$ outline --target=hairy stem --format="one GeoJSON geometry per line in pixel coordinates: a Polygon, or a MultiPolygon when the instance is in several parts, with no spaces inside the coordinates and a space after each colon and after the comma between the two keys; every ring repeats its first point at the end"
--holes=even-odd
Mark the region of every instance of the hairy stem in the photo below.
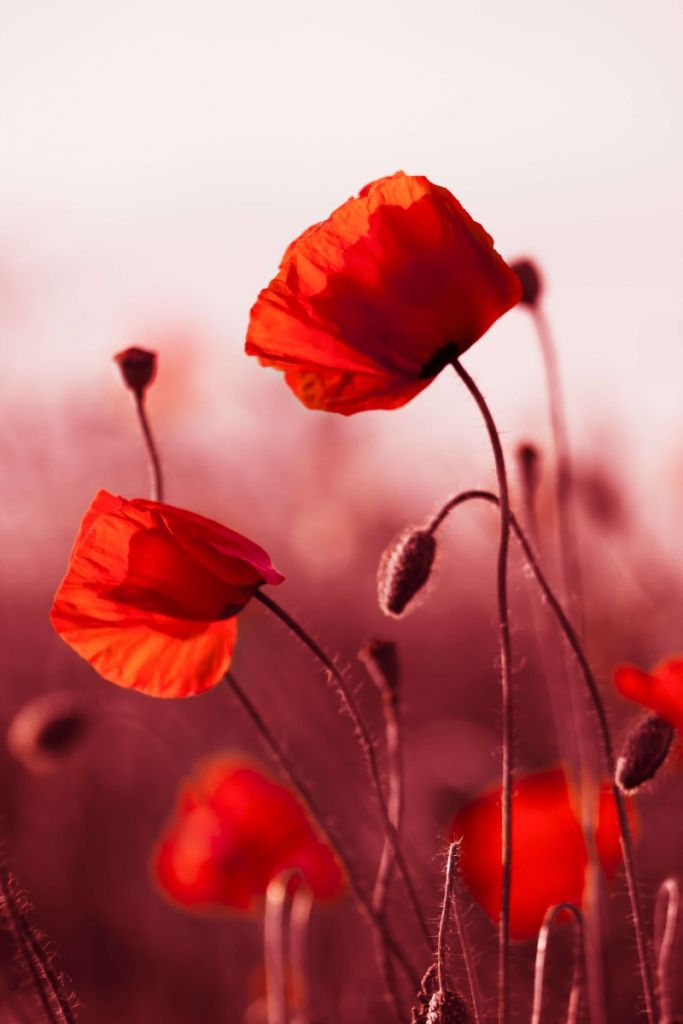
{"type": "Polygon", "coordinates": [[[374,912],[371,902],[356,874],[352,861],[341,840],[334,834],[310,789],[304,781],[263,717],[231,671],[225,679],[266,745],[279,769],[300,794],[314,818],[334,849],[342,865],[358,907],[381,941],[391,952],[403,969],[410,984],[415,986],[420,978],[402,948],[388,931],[383,919],[374,912]]]}
{"type": "Polygon", "coordinates": [[[354,696],[344,678],[331,659],[303,627],[277,603],[262,591],[257,590],[254,597],[270,610],[311,652],[324,667],[329,679],[351,718],[356,736],[366,759],[371,782],[379,808],[385,834],[392,848],[398,870],[401,876],[424,938],[431,950],[432,946],[431,933],[421,908],[413,882],[403,855],[397,831],[390,818],[379,771],[374,744],[354,696]]]}
{"type": "Polygon", "coordinates": [[[470,393],[483,417],[494,457],[499,492],[500,526],[497,566],[497,592],[500,644],[500,674],[502,694],[502,714],[503,724],[502,747],[502,870],[501,907],[499,926],[499,964],[498,969],[499,999],[498,1024],[509,1024],[509,945],[510,896],[512,876],[512,793],[514,777],[514,715],[511,661],[512,657],[509,620],[507,573],[511,514],[505,461],[496,426],[486,401],[472,378],[456,358],[453,362],[455,371],[470,393]]]}
{"type": "Polygon", "coordinates": [[[664,923],[658,943],[657,954],[657,982],[660,1010],[660,1024],[672,1024],[673,1017],[672,1010],[671,981],[670,964],[678,917],[680,902],[680,889],[676,878],[668,878],[661,885],[657,895],[656,918],[664,914],[664,923]]]}
{"type": "MultiPolygon", "coordinates": [[[[510,515],[510,526],[518,541],[534,577],[554,615],[574,656],[579,664],[590,699],[597,717],[604,756],[610,779],[610,784],[617,810],[625,872],[637,947],[639,964],[647,1015],[649,1024],[655,1024],[654,991],[651,969],[643,925],[640,901],[635,871],[633,845],[624,798],[615,781],[616,760],[605,708],[596,679],[577,634],[545,577],[526,537],[515,517],[510,515]]],[[[449,501],[431,523],[428,529],[434,530],[452,509],[467,501],[475,499],[483,500],[495,505],[499,504],[498,496],[489,491],[471,490],[461,493],[449,501]]]]}

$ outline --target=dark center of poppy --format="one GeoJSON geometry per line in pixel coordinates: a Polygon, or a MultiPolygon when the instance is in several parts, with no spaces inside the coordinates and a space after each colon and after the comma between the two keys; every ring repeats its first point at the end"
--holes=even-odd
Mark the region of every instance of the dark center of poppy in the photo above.
{"type": "Polygon", "coordinates": [[[419,376],[420,379],[430,379],[436,376],[458,356],[458,348],[456,342],[450,342],[436,350],[430,358],[421,368],[419,376]]]}

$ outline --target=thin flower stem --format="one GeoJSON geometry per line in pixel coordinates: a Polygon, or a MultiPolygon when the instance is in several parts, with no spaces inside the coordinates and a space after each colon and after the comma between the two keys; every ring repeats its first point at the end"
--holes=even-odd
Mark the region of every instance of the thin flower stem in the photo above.
{"type": "Polygon", "coordinates": [[[564,911],[572,915],[575,927],[572,979],[567,1009],[566,1024],[576,1024],[580,1007],[582,986],[585,967],[585,950],[583,917],[579,909],[572,902],[563,902],[549,908],[545,914],[538,938],[535,965],[531,1024],[541,1024],[546,956],[551,927],[560,913],[564,911]]]}
{"type": "Polygon", "coordinates": [[[657,896],[656,911],[655,918],[660,917],[664,903],[664,925],[658,942],[657,957],[657,981],[660,1010],[660,1024],[672,1024],[673,1019],[670,964],[678,917],[680,902],[680,890],[678,882],[675,878],[668,878],[661,884],[657,896]]]}
{"type": "Polygon", "coordinates": [[[294,887],[299,885],[301,879],[300,872],[292,870],[282,872],[270,881],[266,893],[264,920],[264,947],[266,974],[266,990],[267,1024],[288,1024],[287,997],[286,946],[285,939],[288,902],[293,898],[294,887]]]}
{"type": "Polygon", "coordinates": [[[484,1018],[481,1006],[481,996],[474,959],[463,916],[460,909],[458,895],[460,840],[454,844],[457,848],[455,856],[454,867],[455,878],[453,888],[453,898],[452,902],[454,918],[469,985],[474,1019],[475,1024],[481,1024],[484,1018]]]}
{"type": "Polygon", "coordinates": [[[309,944],[310,919],[313,905],[313,893],[307,885],[299,885],[293,897],[290,915],[290,959],[292,975],[292,1024],[310,1024],[309,966],[308,950],[309,944]]]}
{"type": "Polygon", "coordinates": [[[136,409],[148,454],[150,474],[152,500],[159,502],[164,501],[164,494],[163,477],[160,458],[146,412],[144,392],[135,390],[134,394],[136,409]]]}
{"type": "Polygon", "coordinates": [[[374,912],[371,902],[357,876],[350,857],[341,840],[334,834],[310,789],[301,777],[267,723],[246,692],[237,681],[233,673],[229,671],[225,679],[268,748],[275,763],[302,797],[314,818],[334,849],[347,877],[350,887],[359,908],[383,944],[387,946],[400,964],[410,984],[414,987],[418,984],[419,975],[410,962],[401,946],[397,943],[387,929],[384,920],[374,912]]]}
{"type": "Polygon", "coordinates": [[[512,793],[514,777],[514,713],[511,663],[512,659],[507,586],[507,572],[511,514],[505,461],[495,422],[483,395],[472,378],[456,358],[453,362],[455,371],[470,393],[483,417],[494,457],[499,492],[500,526],[497,566],[497,591],[500,645],[500,674],[502,693],[502,714],[503,724],[502,747],[502,866],[501,909],[499,925],[499,958],[498,973],[499,995],[498,1024],[508,1024],[509,1017],[510,897],[512,874],[512,793]]]}
{"type": "Polygon", "coordinates": [[[4,914],[19,954],[30,976],[47,1020],[52,1024],[76,1024],[76,1019],[67,998],[64,994],[62,985],[50,962],[50,956],[39,939],[35,929],[27,918],[14,890],[14,884],[1,865],[0,867],[0,911],[4,914]]]}
{"type": "Polygon", "coordinates": [[[551,424],[556,460],[556,496],[560,541],[560,553],[563,588],[568,607],[575,616],[579,626],[579,636],[583,631],[582,580],[575,526],[572,495],[573,479],[567,424],[556,349],[548,321],[541,307],[536,304],[531,310],[540,346],[546,379],[549,401],[551,424]]]}
{"type": "Polygon", "coordinates": [[[432,937],[420,905],[415,888],[403,855],[397,831],[390,818],[379,771],[374,744],[354,696],[346,681],[331,659],[303,627],[278,604],[261,590],[257,590],[254,597],[272,612],[311,652],[324,667],[333,686],[350,715],[356,736],[366,758],[371,781],[378,805],[386,837],[391,844],[397,867],[401,876],[427,946],[432,949],[432,937]]]}
{"type": "MultiPolygon", "coordinates": [[[[576,632],[546,579],[524,533],[515,517],[510,515],[510,526],[522,549],[529,566],[567,641],[580,667],[598,721],[604,756],[610,779],[610,784],[617,810],[625,872],[630,901],[646,1010],[649,1024],[655,1024],[655,1012],[654,989],[642,918],[642,913],[635,871],[633,845],[624,798],[615,781],[616,760],[606,713],[597,682],[576,632]]],[[[451,510],[466,501],[480,499],[495,505],[499,504],[498,496],[488,491],[470,490],[461,493],[449,501],[428,527],[431,531],[443,521],[445,509],[451,510]]]]}
{"type": "Polygon", "coordinates": [[[436,954],[436,969],[438,988],[440,992],[445,993],[448,988],[446,974],[446,940],[450,908],[453,897],[453,893],[455,878],[455,866],[458,853],[458,843],[452,843],[449,848],[447,857],[444,893],[438,935],[436,954]]]}

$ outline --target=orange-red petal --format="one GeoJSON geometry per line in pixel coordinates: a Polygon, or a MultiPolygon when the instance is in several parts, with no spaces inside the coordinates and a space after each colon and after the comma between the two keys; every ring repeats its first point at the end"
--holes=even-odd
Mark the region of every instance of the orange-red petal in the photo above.
{"type": "Polygon", "coordinates": [[[347,414],[371,408],[395,408],[416,395],[454,354],[460,355],[521,297],[520,281],[494,250],[492,239],[447,190],[434,185],[424,177],[411,177],[401,172],[372,183],[332,213],[329,219],[308,229],[288,247],[278,274],[252,308],[246,346],[247,353],[258,356],[260,362],[285,371],[288,385],[307,406],[347,414]]]}
{"type": "Polygon", "coordinates": [[[663,660],[652,668],[648,673],[629,665],[618,667],[614,674],[615,686],[622,695],[669,720],[679,732],[683,732],[683,658],[679,656],[663,660]]]}

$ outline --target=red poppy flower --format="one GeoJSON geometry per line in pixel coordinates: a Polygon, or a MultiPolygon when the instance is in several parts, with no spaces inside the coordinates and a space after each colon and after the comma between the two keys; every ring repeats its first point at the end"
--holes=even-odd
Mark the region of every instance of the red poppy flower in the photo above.
{"type": "Polygon", "coordinates": [[[278,274],[260,294],[251,312],[245,352],[258,357],[261,363],[284,371],[287,384],[308,408],[351,414],[365,409],[390,409],[403,405],[424,388],[454,358],[466,350],[521,297],[520,281],[493,248],[493,239],[467,213],[450,192],[421,176],[413,177],[401,172],[374,182],[333,212],[327,220],[308,229],[287,248],[278,274]]]}
{"type": "Polygon", "coordinates": [[[214,686],[229,667],[238,628],[235,617],[263,583],[277,584],[283,581],[264,550],[241,535],[199,515],[161,503],[139,499],[129,501],[100,490],[85,515],[70,558],[68,570],[56,594],[50,617],[56,632],[108,681],[155,696],[171,698],[195,695],[214,686]]]}
{"type": "MultiPolygon", "coordinates": [[[[558,768],[519,779],[516,785],[513,800],[512,876],[510,930],[513,937],[527,938],[537,934],[548,906],[567,900],[581,906],[588,858],[583,835],[563,770],[558,768]]],[[[499,918],[501,893],[501,793],[499,789],[473,801],[458,813],[450,829],[450,841],[462,837],[461,868],[464,879],[474,897],[494,920],[499,918]]],[[[600,794],[595,846],[607,879],[613,877],[621,861],[621,853],[616,806],[609,787],[603,787],[600,794]]]]}
{"type": "Polygon", "coordinates": [[[633,666],[623,666],[616,669],[614,679],[617,690],[625,697],[655,712],[670,722],[683,735],[683,655],[661,661],[648,672],[644,672],[633,666]]]}
{"type": "Polygon", "coordinates": [[[251,908],[265,892],[270,880],[286,869],[298,868],[317,899],[331,899],[339,893],[343,884],[342,871],[331,848],[317,833],[302,802],[292,791],[276,783],[256,767],[228,758],[216,758],[203,765],[195,778],[184,783],[171,819],[163,833],[153,858],[153,874],[165,894],[184,906],[251,908]]]}

